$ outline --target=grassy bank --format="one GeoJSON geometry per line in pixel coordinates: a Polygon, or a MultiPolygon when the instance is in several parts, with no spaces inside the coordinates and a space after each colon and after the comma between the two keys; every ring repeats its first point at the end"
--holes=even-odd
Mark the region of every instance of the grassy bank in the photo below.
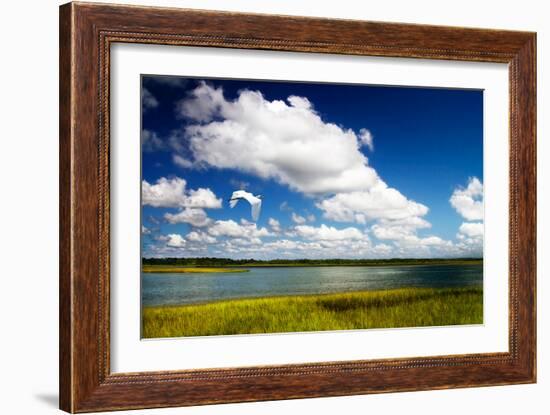
{"type": "Polygon", "coordinates": [[[357,329],[432,326],[468,324],[481,324],[483,317],[483,299],[481,286],[470,288],[450,288],[434,289],[414,288],[332,294],[277,297],[232,300],[196,305],[153,307],[143,307],[143,338],[266,333],[357,329]]]}
{"type": "Polygon", "coordinates": [[[143,265],[142,272],[147,273],[226,273],[245,272],[249,271],[246,269],[231,268],[219,267],[184,267],[180,266],[160,265],[143,265]]]}

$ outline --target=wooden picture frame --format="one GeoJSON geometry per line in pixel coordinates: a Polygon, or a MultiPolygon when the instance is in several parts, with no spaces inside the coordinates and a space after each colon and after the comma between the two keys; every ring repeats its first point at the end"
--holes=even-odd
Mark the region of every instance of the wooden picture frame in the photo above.
{"type": "Polygon", "coordinates": [[[342,20],[97,4],[70,3],[60,7],[60,408],[69,412],[83,412],[329,396],[527,383],[536,381],[536,170],[536,33],[342,20]],[[110,373],[109,290],[109,199],[109,78],[110,46],[117,42],[151,44],[201,46],[340,54],[507,63],[509,67],[510,138],[509,241],[509,352],[398,359],[292,364],[276,366],[135,373],[110,373]]]}

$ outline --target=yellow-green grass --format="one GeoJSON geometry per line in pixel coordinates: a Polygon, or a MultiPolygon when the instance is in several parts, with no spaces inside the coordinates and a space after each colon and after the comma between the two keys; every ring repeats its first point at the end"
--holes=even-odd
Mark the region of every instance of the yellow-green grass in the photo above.
{"type": "Polygon", "coordinates": [[[243,272],[247,272],[250,270],[244,269],[229,268],[219,267],[188,267],[176,266],[154,265],[142,265],[142,272],[147,273],[228,273],[243,272]]]}
{"type": "Polygon", "coordinates": [[[481,287],[470,287],[466,288],[412,288],[330,294],[270,297],[221,301],[195,305],[143,307],[142,333],[144,338],[243,334],[384,328],[481,324],[483,320],[483,296],[481,287]]]}

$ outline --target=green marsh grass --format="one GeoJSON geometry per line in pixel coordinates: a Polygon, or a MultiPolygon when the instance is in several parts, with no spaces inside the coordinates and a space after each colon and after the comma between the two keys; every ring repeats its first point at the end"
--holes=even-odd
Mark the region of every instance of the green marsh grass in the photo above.
{"type": "Polygon", "coordinates": [[[220,301],[194,305],[143,307],[142,332],[144,338],[270,333],[361,329],[481,324],[483,320],[483,293],[481,287],[469,287],[465,288],[411,288],[331,294],[271,297],[220,301]]]}

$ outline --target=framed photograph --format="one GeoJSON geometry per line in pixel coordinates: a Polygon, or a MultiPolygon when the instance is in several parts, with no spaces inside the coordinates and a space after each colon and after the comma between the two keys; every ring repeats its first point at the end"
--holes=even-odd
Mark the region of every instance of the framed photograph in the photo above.
{"type": "Polygon", "coordinates": [[[536,256],[536,34],[523,32],[96,4],[70,3],[60,7],[60,407],[69,413],[527,383],[536,382],[535,266],[536,256]]]}

